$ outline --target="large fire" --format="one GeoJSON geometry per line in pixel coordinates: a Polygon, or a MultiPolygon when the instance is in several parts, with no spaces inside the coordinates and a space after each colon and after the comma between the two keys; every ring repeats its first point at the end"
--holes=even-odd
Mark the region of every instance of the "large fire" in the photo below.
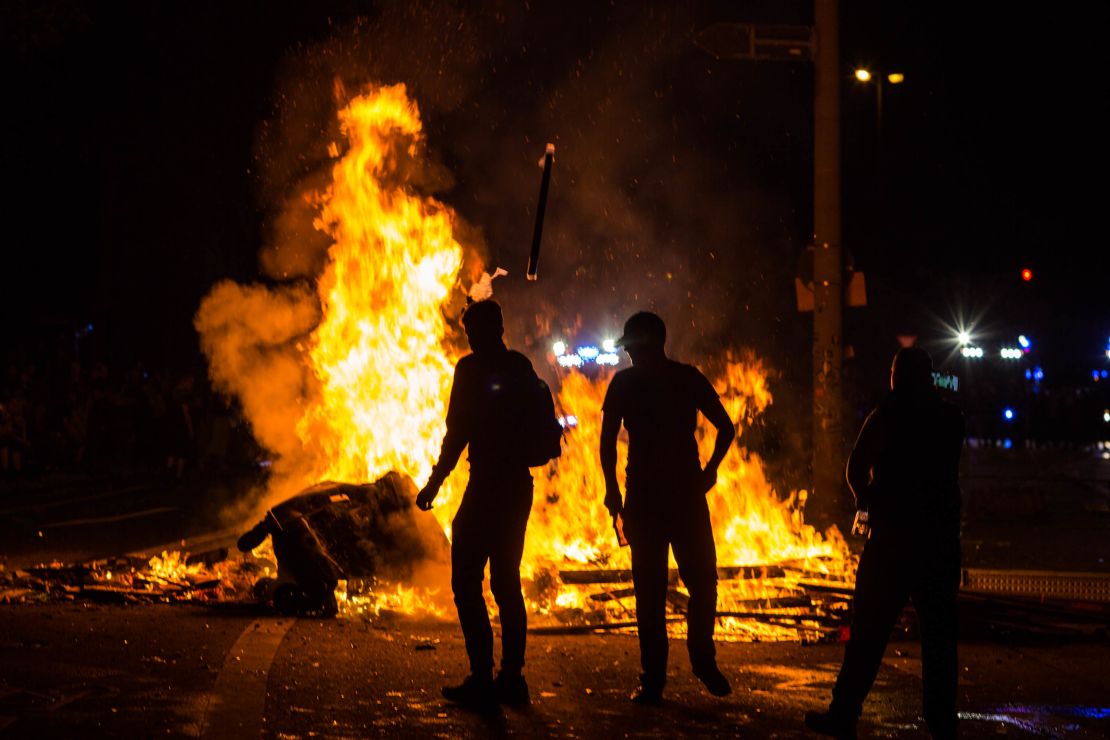
{"type": "MultiPolygon", "coordinates": [[[[297,443],[273,451],[286,456],[284,492],[324,480],[371,481],[391,470],[403,471],[420,484],[426,480],[442,439],[453,366],[460,355],[459,328],[448,316],[457,316],[464,292],[464,249],[455,236],[456,215],[449,207],[406,187],[404,169],[420,158],[422,127],[418,110],[402,84],[376,88],[352,100],[339,114],[346,145],[328,147],[335,160],[329,189],[316,195],[320,213],[315,225],[333,240],[326,268],[316,284],[319,321],[295,346],[305,370],[297,401],[283,406],[296,411],[281,435],[262,427],[270,421],[251,411],[259,404],[243,403],[261,442],[295,433],[297,443]]],[[[597,452],[603,396],[609,375],[593,379],[576,370],[562,376],[556,399],[563,413],[577,417],[577,427],[566,436],[563,456],[542,470],[534,470],[535,496],[522,569],[531,610],[537,618],[584,621],[628,620],[635,603],[627,594],[629,584],[599,587],[564,584],[559,571],[628,569],[628,549],[619,547],[603,503],[603,483],[597,452]]],[[[743,427],[771,403],[765,366],[752,355],[720,357],[709,374],[740,431],[739,446],[726,457],[710,501],[720,565],[789,565],[773,578],[722,581],[720,611],[742,612],[738,605],[794,593],[798,577],[843,573],[850,562],[846,545],[835,530],[823,536],[802,521],[800,496],[779,497],[766,479],[760,459],[744,449],[743,427]]],[[[220,338],[197,316],[217,385],[244,398],[252,379],[228,371],[220,338]]],[[[465,466],[460,466],[445,485],[433,511],[446,532],[465,483],[465,466]]],[[[394,585],[376,597],[407,611],[443,611],[409,587],[394,585]]],[[[741,635],[755,628],[727,618],[725,627],[741,635]]],[[[700,429],[703,457],[712,445],[700,429]]],[[[765,624],[757,633],[771,637],[775,629],[765,624]]]]}

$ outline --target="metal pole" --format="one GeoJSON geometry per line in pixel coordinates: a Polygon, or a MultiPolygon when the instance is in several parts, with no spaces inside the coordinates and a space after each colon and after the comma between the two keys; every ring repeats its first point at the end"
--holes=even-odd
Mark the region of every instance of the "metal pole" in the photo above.
{"type": "Polygon", "coordinates": [[[839,523],[842,529],[850,513],[844,497],[844,455],[842,433],[841,386],[842,352],[842,302],[843,298],[841,238],[839,88],[840,76],[838,33],[838,0],[815,0],[816,42],[815,70],[814,217],[814,300],[813,389],[813,494],[810,507],[818,524],[839,523]]]}
{"type": "Polygon", "coordinates": [[[553,143],[547,143],[545,151],[545,155],[543,159],[543,172],[535,221],[533,241],[527,266],[526,275],[527,280],[534,281],[538,279],[538,261],[547,199],[553,160],[554,147],[553,143]]]}
{"type": "Polygon", "coordinates": [[[881,163],[882,151],[883,127],[883,75],[879,73],[876,77],[877,81],[877,104],[876,108],[877,112],[876,124],[877,140],[877,154],[881,163]]]}

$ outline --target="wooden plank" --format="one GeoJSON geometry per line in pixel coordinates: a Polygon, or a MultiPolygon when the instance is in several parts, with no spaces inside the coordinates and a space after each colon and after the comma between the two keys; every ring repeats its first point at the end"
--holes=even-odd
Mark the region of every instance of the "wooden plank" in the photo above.
{"type": "MultiPolygon", "coordinates": [[[[627,583],[632,581],[632,572],[628,569],[594,569],[572,570],[559,570],[559,576],[563,583],[571,585],[584,585],[608,583],[627,583]]],[[[783,578],[786,574],[784,567],[773,565],[717,566],[719,580],[755,580],[783,578]]],[[[668,569],[668,582],[673,584],[679,581],[678,569],[668,569]]]]}

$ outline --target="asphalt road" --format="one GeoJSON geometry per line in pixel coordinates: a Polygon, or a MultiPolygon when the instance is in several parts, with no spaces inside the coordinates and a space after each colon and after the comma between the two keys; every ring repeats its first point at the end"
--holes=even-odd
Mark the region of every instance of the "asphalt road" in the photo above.
{"type": "MultiPolygon", "coordinates": [[[[733,696],[721,700],[706,694],[690,673],[682,643],[673,641],[667,701],[661,708],[639,708],[626,700],[638,673],[636,638],[627,635],[529,636],[527,675],[534,699],[531,707],[481,715],[457,709],[440,699],[439,687],[462,676],[466,660],[457,625],[395,618],[372,623],[358,619],[290,620],[258,615],[237,606],[93,606],[74,603],[1,606],[0,616],[0,737],[261,737],[274,739],[376,737],[675,737],[716,735],[761,738],[807,737],[800,718],[805,710],[826,703],[843,649],[838,645],[721,643],[720,663],[736,689],[733,696]]],[[[975,642],[961,645],[960,708],[966,737],[1105,737],[1110,735],[1110,711],[1106,683],[1110,644],[1103,643],[1007,645],[975,642]]],[[[863,736],[906,738],[925,736],[919,716],[919,647],[911,641],[891,645],[861,726],[863,736]]]]}
{"type": "MultiPolygon", "coordinates": [[[[667,705],[657,709],[639,709],[625,699],[638,676],[636,638],[626,635],[530,636],[527,673],[535,702],[528,708],[485,717],[461,711],[440,700],[439,687],[461,678],[466,662],[457,625],[406,620],[281,620],[237,605],[115,606],[68,603],[0,605],[0,737],[262,737],[286,740],[314,737],[677,736],[805,737],[801,714],[826,703],[843,650],[838,645],[721,644],[721,662],[737,691],[725,701],[708,696],[692,676],[681,643],[674,643],[667,705]]],[[[972,566],[1097,571],[1110,570],[1110,463],[1077,453],[1015,455],[974,453],[965,474],[965,564],[972,566]]],[[[101,476],[41,480],[0,486],[0,564],[10,568],[51,559],[71,561],[129,552],[179,540],[214,532],[216,503],[234,494],[226,483],[213,491],[148,477],[101,476]]],[[[966,737],[1110,737],[1110,692],[1106,690],[1110,652],[1107,642],[1033,644],[1009,633],[1000,640],[962,644],[961,708],[966,737]]],[[[919,649],[914,642],[893,643],[861,727],[864,736],[919,737],[919,649]]],[[[234,529],[211,536],[233,537],[234,529]]]]}

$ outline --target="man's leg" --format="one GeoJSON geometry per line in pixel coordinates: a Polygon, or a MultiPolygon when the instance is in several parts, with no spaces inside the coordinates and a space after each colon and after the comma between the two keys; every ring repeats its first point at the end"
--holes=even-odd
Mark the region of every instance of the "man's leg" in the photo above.
{"type": "Polygon", "coordinates": [[[493,638],[487,610],[482,591],[485,564],[488,558],[488,532],[481,522],[457,515],[452,526],[453,535],[451,549],[452,571],[452,589],[470,665],[471,674],[486,681],[491,679],[493,660],[492,654],[493,638]]]}
{"type": "Polygon", "coordinates": [[[712,670],[716,673],[715,648],[713,637],[716,616],[717,586],[716,555],[712,528],[707,505],[702,499],[694,509],[675,518],[672,536],[672,544],[680,576],[690,595],[687,617],[688,627],[687,645],[692,666],[695,672],[712,670]]]}
{"type": "Polygon", "coordinates": [[[956,737],[958,722],[956,707],[959,669],[957,651],[957,624],[960,557],[958,541],[937,546],[935,561],[923,564],[921,578],[912,596],[920,621],[922,648],[923,712],[927,724],[934,738],[956,737]]]}
{"type": "Polygon", "coordinates": [[[668,647],[665,614],[668,579],[668,559],[669,543],[658,526],[650,522],[626,522],[625,532],[629,540],[642,670],[641,683],[645,689],[661,691],[665,684],[668,647]]]}
{"type": "Polygon", "coordinates": [[[506,676],[520,674],[524,664],[526,640],[527,618],[525,605],[521,590],[520,568],[529,511],[525,510],[522,515],[518,514],[506,519],[505,523],[487,535],[490,539],[490,574],[491,590],[499,610],[502,635],[502,650],[501,673],[506,676]]]}
{"type": "Polygon", "coordinates": [[[833,693],[830,714],[854,722],[861,715],[863,703],[875,680],[892,629],[908,598],[906,575],[899,572],[902,565],[896,545],[872,539],[866,545],[857,570],[850,638],[846,647],[844,660],[833,693]]]}

